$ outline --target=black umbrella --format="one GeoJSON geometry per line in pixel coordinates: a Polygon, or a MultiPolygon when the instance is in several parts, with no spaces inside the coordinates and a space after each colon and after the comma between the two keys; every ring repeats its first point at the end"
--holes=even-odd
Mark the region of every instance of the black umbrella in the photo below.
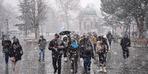
{"type": "Polygon", "coordinates": [[[58,34],[62,35],[67,35],[71,33],[71,31],[63,31],[58,34]]]}

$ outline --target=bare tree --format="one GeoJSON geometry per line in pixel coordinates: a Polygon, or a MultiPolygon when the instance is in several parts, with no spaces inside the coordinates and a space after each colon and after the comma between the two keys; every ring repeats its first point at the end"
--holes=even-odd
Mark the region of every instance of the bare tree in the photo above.
{"type": "Polygon", "coordinates": [[[29,35],[28,34],[28,31],[32,29],[32,27],[31,23],[29,9],[30,11],[30,0],[22,0],[21,2],[20,0],[20,4],[19,7],[20,5],[20,10],[22,14],[19,16],[19,19],[23,21],[24,24],[22,25],[23,27],[24,28],[20,30],[26,31],[25,32],[25,36],[29,35]]]}
{"type": "MultiPolygon", "coordinates": [[[[119,19],[124,20],[128,19],[133,20],[136,22],[137,28],[139,32],[139,38],[143,38],[145,37],[144,32],[145,31],[144,28],[144,23],[146,20],[145,21],[146,16],[144,15],[146,15],[148,11],[147,7],[148,9],[148,0],[101,0],[102,4],[101,5],[101,10],[106,13],[112,15],[116,15],[119,19]]],[[[125,21],[128,23],[131,21],[125,21]]]]}
{"type": "Polygon", "coordinates": [[[69,21],[70,15],[70,11],[77,10],[78,10],[79,6],[79,4],[80,0],[56,0],[57,3],[59,3],[59,6],[63,11],[65,15],[65,21],[67,26],[67,30],[69,30],[70,25],[69,21]]]}
{"type": "Polygon", "coordinates": [[[21,17],[20,15],[21,19],[22,20],[23,20],[25,24],[26,28],[26,32],[27,30],[27,29],[32,30],[33,30],[35,34],[35,38],[38,38],[39,36],[39,24],[40,26],[42,22],[46,19],[45,14],[46,16],[47,7],[44,1],[45,0],[23,0],[20,2],[20,6],[21,10],[20,10],[22,13],[21,17]]]}
{"type": "MultiPolygon", "coordinates": [[[[8,21],[7,23],[6,18],[7,20],[11,18],[11,16],[12,18],[15,13],[13,14],[12,15],[13,11],[10,11],[8,7],[7,9],[7,6],[4,6],[3,2],[4,4],[4,0],[0,0],[0,35],[1,37],[2,33],[4,34],[8,34],[8,23],[7,25],[8,21]]],[[[12,20],[11,19],[11,21],[12,21],[12,20]]]]}

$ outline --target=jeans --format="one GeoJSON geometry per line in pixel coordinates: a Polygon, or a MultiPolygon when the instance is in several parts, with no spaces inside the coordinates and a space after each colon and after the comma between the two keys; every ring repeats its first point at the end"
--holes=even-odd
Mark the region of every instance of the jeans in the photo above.
{"type": "Polygon", "coordinates": [[[9,60],[9,54],[8,53],[4,53],[5,55],[5,63],[8,64],[9,60]]]}
{"type": "Polygon", "coordinates": [[[91,66],[91,57],[86,57],[82,58],[84,59],[84,67],[85,73],[86,73],[90,72],[91,66]]]}
{"type": "Polygon", "coordinates": [[[44,61],[45,53],[45,49],[40,49],[39,58],[40,62],[41,60],[44,61]]]}
{"type": "Polygon", "coordinates": [[[92,44],[94,45],[94,50],[96,53],[96,44],[92,44]]]}
{"type": "Polygon", "coordinates": [[[109,48],[111,49],[112,40],[108,40],[109,44],[109,48]]]}
{"type": "Polygon", "coordinates": [[[61,74],[61,58],[63,57],[59,56],[53,56],[52,54],[52,63],[54,70],[54,74],[58,71],[58,74],[61,74]]]}

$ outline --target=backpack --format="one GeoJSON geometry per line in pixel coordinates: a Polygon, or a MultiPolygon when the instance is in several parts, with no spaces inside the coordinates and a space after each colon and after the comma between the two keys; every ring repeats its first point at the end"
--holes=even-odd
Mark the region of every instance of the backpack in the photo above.
{"type": "Polygon", "coordinates": [[[98,43],[97,42],[97,39],[94,35],[92,38],[93,45],[94,44],[98,43]]]}
{"type": "Polygon", "coordinates": [[[112,39],[112,35],[110,34],[108,34],[107,37],[108,40],[111,40],[112,39]]]}
{"type": "Polygon", "coordinates": [[[79,46],[76,40],[75,40],[71,43],[71,47],[75,49],[79,47],[79,46]]]}
{"type": "Polygon", "coordinates": [[[99,41],[97,42],[96,51],[97,55],[98,54],[102,52],[104,52],[105,48],[105,45],[101,43],[103,42],[99,41]]]}
{"type": "Polygon", "coordinates": [[[87,51],[92,51],[93,48],[91,43],[92,42],[88,41],[85,43],[84,50],[87,51]]]}

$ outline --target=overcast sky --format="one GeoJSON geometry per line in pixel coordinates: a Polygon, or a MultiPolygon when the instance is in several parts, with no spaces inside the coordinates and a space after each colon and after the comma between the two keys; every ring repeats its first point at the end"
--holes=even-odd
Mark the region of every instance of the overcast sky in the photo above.
{"type": "MultiPolygon", "coordinates": [[[[12,10],[11,11],[16,13],[16,17],[20,12],[19,11],[18,3],[19,5],[19,0],[2,0],[4,1],[3,4],[8,10],[12,10]]],[[[99,16],[101,16],[100,9],[100,0],[79,0],[81,1],[80,4],[81,7],[84,8],[88,5],[89,5],[89,4],[95,8],[99,16]]],[[[54,9],[55,9],[56,9],[57,5],[55,2],[55,0],[45,0],[48,6],[54,9]]],[[[15,23],[17,22],[13,23],[12,24],[17,24],[15,23]]],[[[10,25],[12,26],[14,25],[10,25]]],[[[55,11],[56,11],[57,10],[55,10],[55,11]]],[[[15,28],[14,27],[14,29],[15,29],[15,28]]]]}
{"type": "MultiPolygon", "coordinates": [[[[89,4],[92,4],[95,8],[97,11],[98,12],[100,12],[100,0],[79,0],[81,1],[80,5],[84,8],[89,4]]],[[[11,8],[15,8],[13,10],[17,12],[18,12],[19,7],[18,6],[18,0],[4,0],[4,5],[7,6],[7,5],[13,7],[11,8]]],[[[56,0],[46,0],[46,1],[50,6],[52,4],[51,8],[52,7],[56,7],[56,5],[54,1],[56,0]]]]}

